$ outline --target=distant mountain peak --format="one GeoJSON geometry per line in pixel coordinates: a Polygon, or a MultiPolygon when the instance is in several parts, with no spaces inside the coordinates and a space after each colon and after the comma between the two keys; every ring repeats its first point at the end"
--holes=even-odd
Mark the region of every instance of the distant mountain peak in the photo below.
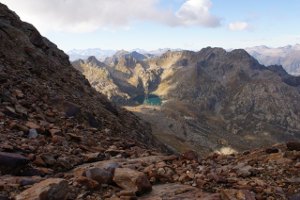
{"type": "Polygon", "coordinates": [[[299,43],[294,45],[287,45],[282,47],[274,48],[264,46],[260,46],[247,48],[245,50],[254,57],[262,64],[267,66],[272,65],[282,65],[283,67],[289,74],[294,75],[300,75],[300,47],[299,43]]]}
{"type": "Polygon", "coordinates": [[[105,63],[104,63],[100,61],[94,56],[91,56],[87,58],[85,62],[93,66],[98,67],[106,67],[105,63]]]}
{"type": "Polygon", "coordinates": [[[123,50],[119,50],[113,55],[117,56],[121,56],[129,53],[131,52],[121,49],[123,50]]]}
{"type": "Polygon", "coordinates": [[[89,58],[88,56],[87,62],[98,62],[98,61],[95,56],[90,56],[89,58]]]}

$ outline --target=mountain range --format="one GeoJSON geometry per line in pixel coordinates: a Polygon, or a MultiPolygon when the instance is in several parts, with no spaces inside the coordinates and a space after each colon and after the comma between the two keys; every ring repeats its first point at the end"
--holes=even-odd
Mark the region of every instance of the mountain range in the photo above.
{"type": "Polygon", "coordinates": [[[69,59],[72,61],[79,59],[86,59],[91,56],[94,56],[98,58],[96,59],[103,60],[107,57],[111,56],[117,51],[113,50],[105,50],[98,48],[92,48],[88,49],[73,49],[67,52],[69,56],[69,59]]]}
{"type": "MultiPolygon", "coordinates": [[[[89,49],[74,49],[67,52],[67,53],[69,56],[70,61],[74,61],[78,59],[86,59],[91,56],[95,56],[98,60],[103,61],[105,60],[105,58],[113,56],[119,50],[106,50],[98,48],[91,48],[89,49]]],[[[169,48],[162,48],[160,49],[147,51],[142,49],[134,49],[130,51],[133,52],[137,52],[146,55],[158,56],[164,53],[169,50],[172,50],[169,48]]],[[[126,50],[120,50],[120,52],[124,51],[126,50]]],[[[180,49],[175,49],[178,50],[180,49]]]]}
{"type": "MultiPolygon", "coordinates": [[[[265,46],[258,46],[245,48],[246,51],[263,65],[267,66],[272,65],[282,65],[285,70],[290,74],[295,76],[300,75],[300,44],[293,45],[295,46],[290,45],[282,47],[274,48],[269,47],[265,46]]],[[[67,52],[69,56],[71,61],[74,61],[78,59],[86,59],[90,56],[95,56],[99,60],[104,62],[105,58],[113,56],[117,51],[115,50],[105,50],[94,48],[96,49],[87,49],[77,50],[75,49],[67,52]]],[[[168,51],[179,51],[182,49],[177,49],[163,48],[165,49],[160,49],[149,51],[141,49],[136,49],[129,51],[131,52],[135,51],[144,55],[152,56],[159,56],[168,51]]],[[[231,51],[230,49],[226,51],[231,51]]]]}
{"type": "Polygon", "coordinates": [[[179,50],[181,51],[168,51],[160,56],[151,57],[135,52],[120,51],[111,57],[106,58],[104,62],[100,62],[94,57],[73,62],[73,66],[84,74],[97,91],[101,92],[117,104],[123,105],[147,121],[152,122],[152,127],[156,136],[176,151],[182,151],[190,148],[202,153],[229,148],[235,150],[244,150],[250,147],[256,147],[300,137],[300,128],[299,124],[300,114],[298,103],[300,99],[300,78],[290,75],[280,66],[275,65],[266,67],[261,64],[244,50],[240,49],[228,52],[223,49],[207,47],[198,52],[179,50]],[[148,96],[159,98],[163,103],[153,112],[152,108],[141,104],[150,97],[148,96]]]}
{"type": "Polygon", "coordinates": [[[248,48],[244,49],[255,58],[262,64],[267,66],[272,65],[282,65],[285,70],[290,74],[295,75],[300,75],[300,44],[293,45],[295,46],[290,45],[282,47],[275,48],[271,48],[266,46],[259,46],[248,48]]]}

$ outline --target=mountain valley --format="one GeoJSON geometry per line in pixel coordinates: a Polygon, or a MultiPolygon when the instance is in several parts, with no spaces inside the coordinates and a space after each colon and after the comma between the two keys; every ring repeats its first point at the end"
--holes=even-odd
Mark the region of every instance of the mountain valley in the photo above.
{"type": "Polygon", "coordinates": [[[300,196],[300,165],[299,118],[300,82],[298,77],[287,74],[281,66],[266,67],[260,64],[244,50],[235,50],[228,52],[220,48],[205,48],[198,52],[178,50],[156,55],[136,51],[132,52],[120,51],[101,61],[94,57],[90,57],[70,63],[68,56],[53,43],[46,38],[32,25],[21,20],[19,16],[5,5],[0,2],[0,200],[129,200],[265,200],[298,200],[300,196]]]}
{"type": "Polygon", "coordinates": [[[119,52],[102,62],[98,61],[95,57],[91,57],[85,61],[81,60],[73,62],[73,66],[84,74],[97,91],[101,92],[114,102],[125,107],[147,121],[151,122],[154,135],[176,151],[191,149],[204,154],[208,152],[229,150],[229,152],[239,151],[262,146],[282,141],[288,141],[295,138],[299,139],[300,127],[300,112],[298,104],[300,97],[300,77],[295,77],[287,74],[281,66],[274,66],[266,67],[260,64],[244,50],[235,50],[228,52],[220,48],[213,48],[207,47],[198,52],[186,51],[168,51],[160,56],[149,56],[140,54],[136,52],[119,52]],[[152,106],[144,100],[150,95],[155,96],[161,101],[162,105],[152,106]],[[97,73],[106,74],[97,77],[97,73]]]}

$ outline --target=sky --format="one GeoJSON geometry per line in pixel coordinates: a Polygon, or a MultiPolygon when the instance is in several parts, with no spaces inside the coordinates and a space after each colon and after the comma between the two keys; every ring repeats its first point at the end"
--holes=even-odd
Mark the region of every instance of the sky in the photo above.
{"type": "Polygon", "coordinates": [[[119,49],[131,50],[138,48],[148,50],[152,50],[160,48],[176,48],[196,50],[209,46],[229,49],[234,48],[242,48],[263,45],[274,47],[296,44],[300,43],[300,28],[299,24],[300,14],[300,0],[294,0],[178,0],[0,0],[19,15],[22,20],[32,24],[46,37],[56,44],[63,50],[95,48],[120,50],[119,49]]]}

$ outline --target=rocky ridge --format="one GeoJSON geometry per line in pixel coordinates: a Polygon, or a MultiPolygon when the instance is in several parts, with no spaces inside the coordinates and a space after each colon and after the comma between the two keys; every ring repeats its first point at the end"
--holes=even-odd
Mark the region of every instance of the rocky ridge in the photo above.
{"type": "Polygon", "coordinates": [[[299,124],[300,118],[300,112],[298,104],[300,97],[299,77],[290,75],[280,66],[271,66],[267,67],[260,64],[244,50],[239,49],[228,52],[223,49],[207,47],[198,52],[188,51],[168,51],[160,56],[143,60],[131,59],[126,61],[126,56],[132,58],[129,52],[120,52],[111,58],[107,58],[110,62],[102,63],[100,68],[85,61],[85,64],[78,65],[77,62],[74,66],[78,69],[84,69],[84,74],[95,88],[102,85],[98,91],[104,91],[105,95],[118,104],[133,105],[136,98],[141,97],[147,97],[150,93],[158,96],[164,103],[159,107],[149,107],[141,105],[136,107],[129,106],[125,107],[134,112],[139,116],[152,124],[152,128],[156,137],[177,151],[192,149],[203,154],[214,151],[223,151],[224,148],[241,151],[248,149],[293,139],[300,139],[300,128],[299,124]],[[95,70],[106,70],[109,78],[89,76],[87,72],[95,70]],[[126,99],[121,97],[126,93],[126,99]]]}

